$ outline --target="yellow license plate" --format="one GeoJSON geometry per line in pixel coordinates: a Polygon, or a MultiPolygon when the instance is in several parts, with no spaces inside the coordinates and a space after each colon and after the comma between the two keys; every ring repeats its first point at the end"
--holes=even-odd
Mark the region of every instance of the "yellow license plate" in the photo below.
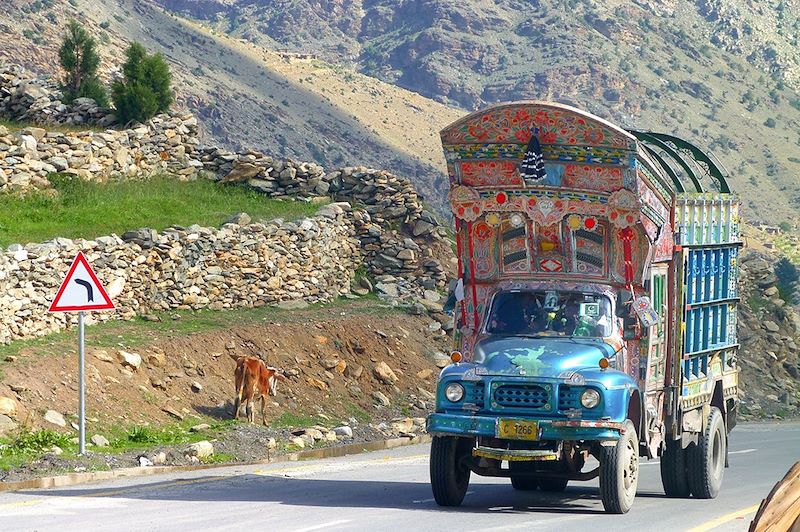
{"type": "Polygon", "coordinates": [[[539,437],[538,421],[530,421],[510,419],[498,419],[496,434],[498,438],[538,441],[539,437]]]}

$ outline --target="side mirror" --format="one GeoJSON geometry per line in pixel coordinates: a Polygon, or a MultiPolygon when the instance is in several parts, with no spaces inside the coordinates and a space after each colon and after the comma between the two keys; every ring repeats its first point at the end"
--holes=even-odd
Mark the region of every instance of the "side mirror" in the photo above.
{"type": "Polygon", "coordinates": [[[617,317],[622,318],[626,318],[630,315],[631,311],[630,303],[631,303],[633,298],[633,294],[628,290],[620,289],[617,293],[615,313],[617,317]]]}

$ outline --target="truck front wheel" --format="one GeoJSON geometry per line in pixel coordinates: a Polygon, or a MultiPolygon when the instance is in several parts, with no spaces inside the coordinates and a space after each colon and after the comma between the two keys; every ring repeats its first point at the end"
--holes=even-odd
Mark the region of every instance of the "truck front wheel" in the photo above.
{"type": "Polygon", "coordinates": [[[468,487],[471,472],[465,459],[471,455],[473,444],[473,438],[463,438],[452,436],[436,436],[432,439],[430,462],[430,475],[432,490],[436,503],[441,506],[459,506],[464,498],[468,487]]]}
{"type": "Polygon", "coordinates": [[[638,452],[638,442],[635,425],[628,419],[625,424],[625,430],[614,446],[601,446],[598,458],[600,462],[600,493],[604,508],[608,513],[622,514],[627,513],[633,505],[638,484],[639,457],[638,452]]]}
{"type": "Polygon", "coordinates": [[[712,407],[707,420],[705,430],[701,433],[697,444],[692,446],[688,450],[688,475],[689,486],[694,497],[702,499],[713,499],[718,495],[722,482],[725,464],[727,446],[725,424],[721,411],[716,407],[712,407]]]}

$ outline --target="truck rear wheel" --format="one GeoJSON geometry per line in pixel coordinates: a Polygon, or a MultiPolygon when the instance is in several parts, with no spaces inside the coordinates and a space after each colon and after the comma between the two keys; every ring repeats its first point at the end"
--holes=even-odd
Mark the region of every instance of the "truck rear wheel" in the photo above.
{"type": "Polygon", "coordinates": [[[697,445],[690,446],[688,450],[688,481],[691,492],[694,497],[702,499],[713,499],[718,495],[722,482],[725,464],[727,446],[725,424],[722,414],[717,407],[712,407],[707,420],[705,430],[700,434],[697,445]]]}
{"type": "Polygon", "coordinates": [[[638,451],[639,445],[635,427],[631,420],[626,420],[624,432],[614,446],[601,446],[598,458],[600,462],[600,493],[604,508],[608,513],[623,514],[628,512],[632,506],[635,498],[638,484],[639,456],[638,451]]]}
{"type": "Polygon", "coordinates": [[[686,452],[681,446],[680,441],[668,441],[665,449],[661,457],[660,466],[662,483],[666,496],[674,498],[687,498],[690,494],[690,490],[686,465],[686,452]]]}
{"type": "Polygon", "coordinates": [[[470,438],[463,438],[452,436],[435,436],[432,440],[430,462],[430,475],[432,490],[436,503],[441,506],[459,506],[464,498],[468,487],[471,472],[465,460],[471,453],[474,441],[470,438]]]}
{"type": "Polygon", "coordinates": [[[526,491],[531,491],[536,490],[539,485],[538,479],[533,476],[514,475],[514,471],[525,472],[531,472],[535,470],[534,463],[532,462],[525,462],[509,461],[509,467],[511,474],[510,478],[512,486],[515,490],[526,491]]]}

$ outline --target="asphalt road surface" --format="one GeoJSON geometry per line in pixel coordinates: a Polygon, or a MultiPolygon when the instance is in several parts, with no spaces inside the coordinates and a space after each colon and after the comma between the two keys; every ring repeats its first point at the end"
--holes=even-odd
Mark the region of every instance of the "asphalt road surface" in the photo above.
{"type": "Polygon", "coordinates": [[[463,505],[456,509],[441,509],[434,503],[428,479],[428,445],[416,445],[388,451],[319,461],[231,467],[178,474],[123,479],[59,489],[0,493],[0,530],[149,530],[259,530],[305,532],[320,530],[546,530],[746,530],[760,502],[794,462],[800,460],[800,423],[739,425],[730,437],[730,468],[726,470],[721,494],[716,500],[668,499],[663,495],[657,461],[642,462],[638,494],[633,509],[625,516],[604,514],[596,481],[570,484],[565,493],[515,492],[507,479],[473,478],[463,505]]]}

